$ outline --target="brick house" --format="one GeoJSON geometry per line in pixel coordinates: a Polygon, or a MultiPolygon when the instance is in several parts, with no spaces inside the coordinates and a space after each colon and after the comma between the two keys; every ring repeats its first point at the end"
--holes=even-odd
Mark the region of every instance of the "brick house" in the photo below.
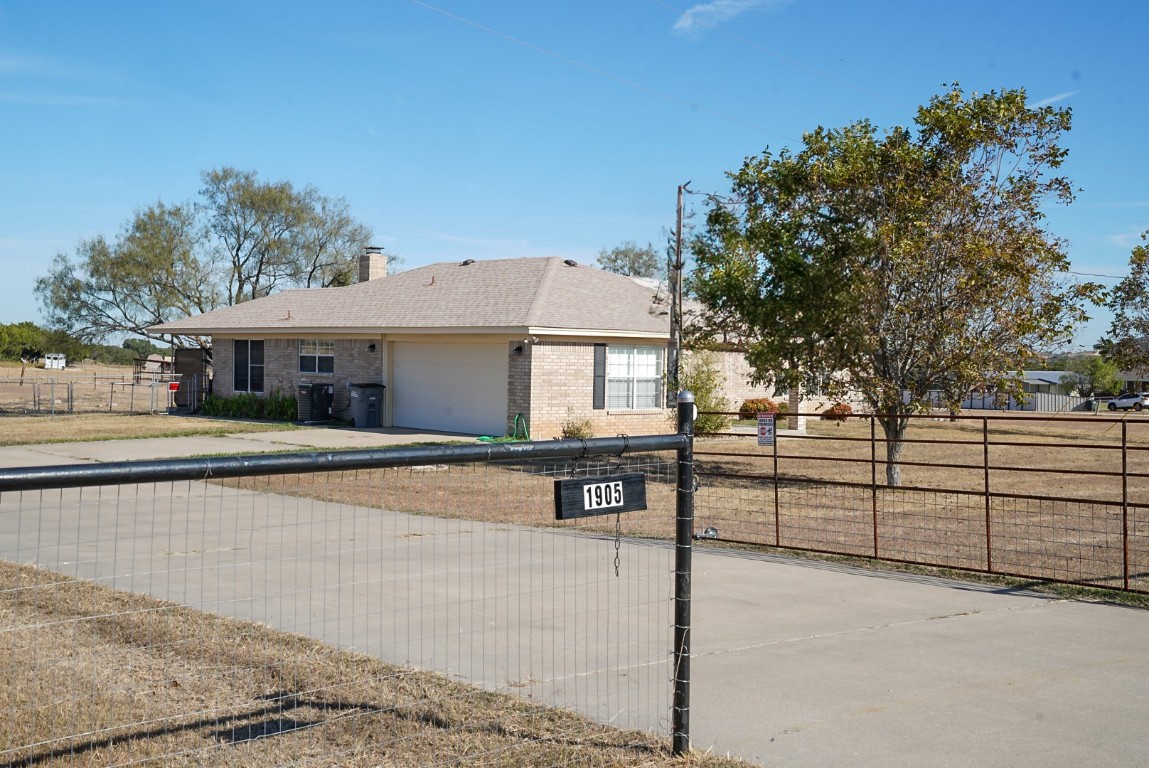
{"type": "MultiPolygon", "coordinates": [[[[664,369],[669,338],[669,315],[665,292],[625,277],[557,258],[526,258],[434,264],[387,276],[385,256],[371,249],[360,260],[360,282],[347,287],[291,290],[148,329],[154,334],[211,336],[213,349],[214,394],[298,392],[301,385],[332,384],[334,416],[350,420],[351,384],[384,384],[380,425],[487,435],[507,434],[524,425],[536,440],[560,435],[564,422],[590,420],[597,435],[658,433],[668,428],[671,415],[665,406],[664,369]]],[[[723,359],[732,408],[756,390],[745,383],[748,370],[740,354],[723,359]]]]}

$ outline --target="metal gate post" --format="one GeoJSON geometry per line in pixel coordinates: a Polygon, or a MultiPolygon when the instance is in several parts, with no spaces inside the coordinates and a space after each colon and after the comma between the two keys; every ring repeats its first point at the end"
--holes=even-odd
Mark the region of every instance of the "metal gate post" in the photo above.
{"type": "Polygon", "coordinates": [[[1129,590],[1130,585],[1129,552],[1129,536],[1128,513],[1129,504],[1128,481],[1129,476],[1128,465],[1128,423],[1126,419],[1121,419],[1121,428],[1122,472],[1122,555],[1123,589],[1129,590]]]}
{"type": "Polygon", "coordinates": [[[686,438],[684,445],[678,449],[677,462],[675,577],[673,652],[674,683],[672,709],[672,753],[678,757],[690,751],[689,723],[690,653],[692,541],[694,518],[694,469],[693,448],[695,401],[692,392],[682,390],[677,397],[678,434],[686,438]]]}

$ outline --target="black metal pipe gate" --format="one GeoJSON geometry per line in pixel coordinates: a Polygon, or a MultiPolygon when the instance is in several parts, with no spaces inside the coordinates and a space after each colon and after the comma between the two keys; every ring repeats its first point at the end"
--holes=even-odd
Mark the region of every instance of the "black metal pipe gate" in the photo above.
{"type": "Polygon", "coordinates": [[[400,448],[116,462],[88,465],[64,465],[0,469],[0,493],[82,487],[199,480],[417,466],[432,464],[454,464],[559,458],[584,458],[651,451],[677,451],[677,470],[673,648],[672,749],[675,756],[689,752],[689,686],[691,558],[694,512],[693,432],[694,398],[691,392],[678,393],[678,430],[676,434],[456,446],[438,445],[400,448]]]}

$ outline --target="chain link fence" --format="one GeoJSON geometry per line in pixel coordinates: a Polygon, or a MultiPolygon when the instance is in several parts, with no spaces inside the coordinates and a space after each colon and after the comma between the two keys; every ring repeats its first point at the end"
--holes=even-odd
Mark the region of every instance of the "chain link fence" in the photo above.
{"type": "Polygon", "coordinates": [[[165,412],[174,405],[175,395],[181,385],[179,375],[167,373],[150,373],[134,374],[129,370],[101,369],[93,372],[35,370],[23,375],[0,376],[0,416],[55,415],[86,413],[148,413],[165,412]]]}

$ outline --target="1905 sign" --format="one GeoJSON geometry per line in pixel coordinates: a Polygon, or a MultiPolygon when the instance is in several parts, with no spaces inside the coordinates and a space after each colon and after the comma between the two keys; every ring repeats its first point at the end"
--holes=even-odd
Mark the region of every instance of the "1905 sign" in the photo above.
{"type": "Polygon", "coordinates": [[[555,507],[557,520],[561,520],[647,509],[646,498],[645,475],[638,473],[617,476],[564,479],[555,481],[555,507]]]}

